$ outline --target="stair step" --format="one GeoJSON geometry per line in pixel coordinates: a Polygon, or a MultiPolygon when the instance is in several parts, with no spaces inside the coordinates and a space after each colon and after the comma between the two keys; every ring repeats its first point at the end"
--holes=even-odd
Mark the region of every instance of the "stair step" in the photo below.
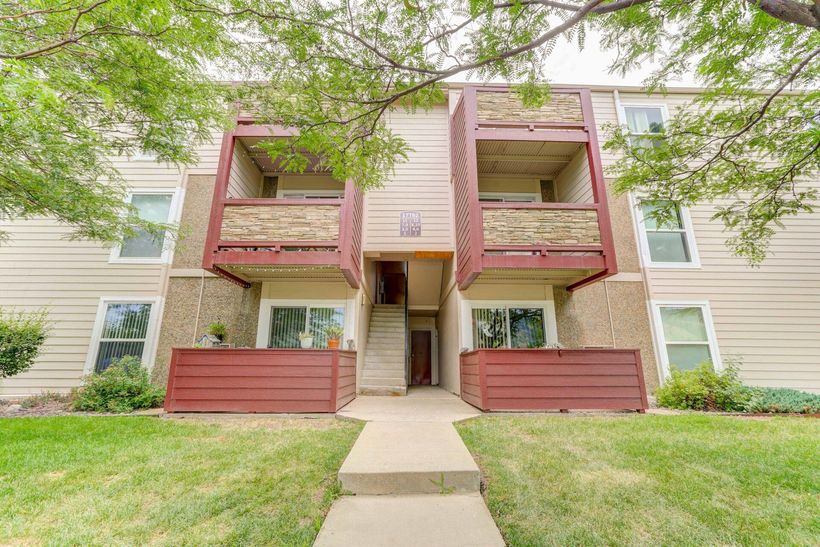
{"type": "Polygon", "coordinates": [[[360,495],[413,494],[440,494],[445,489],[452,493],[479,493],[479,469],[451,423],[389,422],[368,422],[342,466],[338,475],[344,489],[360,495]]]}
{"type": "Polygon", "coordinates": [[[373,378],[404,379],[404,370],[396,368],[386,368],[382,369],[372,368],[362,373],[362,380],[373,378]]]}
{"type": "Polygon", "coordinates": [[[360,395],[377,396],[402,396],[406,395],[407,389],[405,386],[399,387],[375,386],[360,385],[358,392],[360,395]]]}

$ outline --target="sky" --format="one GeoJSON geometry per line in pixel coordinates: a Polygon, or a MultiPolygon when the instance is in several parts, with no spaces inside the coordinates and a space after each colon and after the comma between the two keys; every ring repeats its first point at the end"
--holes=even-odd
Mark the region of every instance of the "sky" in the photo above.
{"type": "MultiPolygon", "coordinates": [[[[616,85],[631,85],[640,86],[651,71],[652,67],[649,63],[640,70],[631,72],[625,76],[609,73],[608,69],[615,57],[615,51],[604,51],[598,46],[600,36],[596,31],[588,30],[585,46],[582,51],[578,49],[577,42],[568,43],[566,39],[559,39],[552,53],[547,59],[548,66],[545,71],[550,83],[555,84],[616,85]]],[[[680,80],[666,82],[670,87],[681,86],[700,86],[692,76],[680,80]]],[[[455,80],[464,81],[464,75],[459,75],[455,80]]]]}

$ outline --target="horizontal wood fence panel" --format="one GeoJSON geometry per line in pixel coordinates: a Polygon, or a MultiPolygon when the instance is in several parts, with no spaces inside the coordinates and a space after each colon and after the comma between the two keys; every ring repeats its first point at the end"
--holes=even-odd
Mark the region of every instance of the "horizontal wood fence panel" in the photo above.
{"type": "Polygon", "coordinates": [[[203,349],[173,348],[165,405],[166,412],[334,412],[356,397],[355,370],[356,352],[336,350],[230,349],[203,349]]]}
{"type": "Polygon", "coordinates": [[[643,411],[648,405],[639,350],[600,349],[563,350],[559,349],[483,349],[461,354],[462,399],[483,410],[504,410],[627,409],[643,411]]]}

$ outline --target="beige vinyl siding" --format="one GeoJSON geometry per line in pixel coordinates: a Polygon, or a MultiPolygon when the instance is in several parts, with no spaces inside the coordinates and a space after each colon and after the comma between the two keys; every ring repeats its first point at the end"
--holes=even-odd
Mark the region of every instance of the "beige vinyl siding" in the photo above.
{"type": "MultiPolygon", "coordinates": [[[[50,331],[42,352],[30,370],[10,378],[0,380],[0,397],[14,397],[49,391],[66,391],[79,385],[83,372],[101,297],[155,298],[163,294],[167,266],[162,264],[135,264],[109,263],[111,247],[96,242],[67,240],[70,229],[51,219],[39,218],[27,220],[0,221],[0,230],[8,232],[9,240],[0,245],[0,309],[7,311],[32,311],[43,309],[47,311],[50,331]]],[[[182,185],[183,168],[151,161],[133,161],[123,157],[112,160],[131,188],[177,189],[182,185]]]]}
{"type": "Polygon", "coordinates": [[[567,166],[562,169],[555,178],[555,182],[557,195],[556,197],[559,202],[575,203],[592,203],[593,199],[591,179],[588,160],[585,148],[581,148],[575,154],[567,166]]]}
{"type": "Polygon", "coordinates": [[[228,189],[228,197],[236,199],[255,198],[259,196],[261,192],[261,173],[250,158],[246,149],[240,142],[236,142],[231,167],[228,189]]]}
{"type": "Polygon", "coordinates": [[[725,246],[726,235],[721,223],[709,220],[713,211],[710,207],[695,207],[690,211],[701,262],[701,269],[648,268],[650,296],[654,302],[675,301],[709,301],[722,361],[741,358],[741,379],[752,385],[789,387],[820,392],[820,247],[816,244],[820,228],[820,214],[804,215],[786,222],[786,227],[776,236],[771,248],[772,253],[759,268],[751,268],[741,259],[733,257],[725,246]]]}
{"type": "Polygon", "coordinates": [[[441,104],[426,112],[419,110],[413,115],[400,109],[390,114],[389,125],[394,132],[405,139],[412,150],[408,153],[408,160],[397,164],[394,174],[390,175],[383,188],[368,191],[366,195],[364,251],[453,250],[451,189],[449,179],[449,153],[448,106],[441,104]],[[399,229],[401,211],[416,211],[421,213],[421,237],[401,237],[399,229]]]}

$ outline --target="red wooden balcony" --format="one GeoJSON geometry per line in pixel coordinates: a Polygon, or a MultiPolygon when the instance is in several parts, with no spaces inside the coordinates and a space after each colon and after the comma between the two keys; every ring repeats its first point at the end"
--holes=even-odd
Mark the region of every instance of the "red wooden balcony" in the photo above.
{"type": "Polygon", "coordinates": [[[465,401],[484,411],[522,411],[588,409],[611,409],[644,411],[649,407],[639,350],[609,349],[481,349],[464,353],[460,355],[461,395],[465,401]]]}
{"type": "Polygon", "coordinates": [[[288,137],[291,132],[275,127],[240,123],[234,131],[224,134],[203,261],[204,268],[246,288],[252,282],[296,275],[304,276],[342,277],[354,288],[359,288],[361,265],[361,239],[363,216],[363,193],[353,184],[336,182],[318,168],[299,174],[287,173],[258,146],[261,140],[288,137]],[[275,189],[286,184],[289,190],[275,189]]]}
{"type": "Polygon", "coordinates": [[[207,349],[173,348],[164,409],[168,412],[269,412],[274,413],[335,412],[355,398],[356,388],[356,352],[331,349],[207,349]]]}
{"type": "Polygon", "coordinates": [[[549,103],[538,109],[525,108],[508,88],[466,86],[451,116],[451,169],[455,206],[457,280],[461,289],[465,289],[479,277],[526,278],[547,280],[573,290],[617,272],[613,241],[600,155],[592,112],[590,93],[587,89],[555,89],[549,103]]]}

